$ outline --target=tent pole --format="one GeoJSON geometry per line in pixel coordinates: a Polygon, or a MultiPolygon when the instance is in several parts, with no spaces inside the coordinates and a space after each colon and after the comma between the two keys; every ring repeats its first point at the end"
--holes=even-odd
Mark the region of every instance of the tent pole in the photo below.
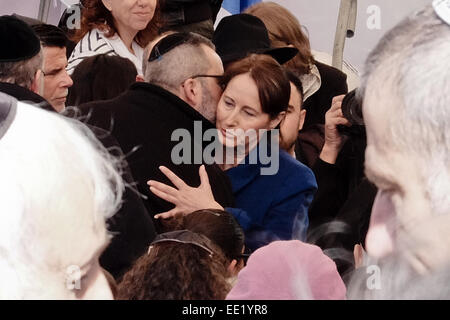
{"type": "Polygon", "coordinates": [[[353,36],[355,32],[357,13],[357,0],[341,0],[337,25],[336,30],[333,52],[333,57],[332,66],[342,71],[343,60],[343,56],[345,45],[346,38],[354,37],[353,36]]]}
{"type": "Polygon", "coordinates": [[[38,19],[39,20],[45,23],[47,23],[48,18],[50,9],[50,5],[52,1],[53,0],[40,0],[40,4],[39,8],[38,19]]]}

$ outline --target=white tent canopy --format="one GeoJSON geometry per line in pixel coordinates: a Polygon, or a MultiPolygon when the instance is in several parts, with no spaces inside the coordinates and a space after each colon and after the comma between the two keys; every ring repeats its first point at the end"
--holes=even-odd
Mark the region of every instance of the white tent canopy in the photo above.
{"type": "MultiPolygon", "coordinates": [[[[340,0],[271,0],[289,9],[299,20],[308,31],[312,46],[319,60],[330,60],[326,63],[332,64],[331,57],[334,53],[334,65],[339,67],[342,58],[351,65],[344,64],[343,69],[352,69],[353,65],[357,70],[361,70],[367,55],[386,31],[395,25],[404,17],[412,11],[432,1],[430,0],[340,0]],[[380,20],[378,25],[374,28],[369,25],[374,16],[380,20]],[[355,30],[354,38],[346,38],[347,30],[355,30]]],[[[66,7],[78,2],[78,0],[1,0],[0,14],[10,14],[15,13],[35,18],[55,25],[58,21],[63,11],[66,7]]]]}

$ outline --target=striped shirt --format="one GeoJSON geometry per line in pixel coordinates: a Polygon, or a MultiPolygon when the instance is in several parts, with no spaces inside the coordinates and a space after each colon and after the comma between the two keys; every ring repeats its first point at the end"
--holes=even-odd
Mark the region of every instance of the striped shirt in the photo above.
{"type": "Polygon", "coordinates": [[[135,54],[131,53],[121,39],[117,34],[109,38],[106,37],[103,32],[98,29],[93,29],[88,32],[78,43],[72,53],[68,61],[67,73],[72,74],[75,68],[83,59],[100,54],[115,55],[130,59],[135,65],[139,75],[142,75],[142,58],[144,49],[138,45],[134,40],[132,46],[135,54]]]}

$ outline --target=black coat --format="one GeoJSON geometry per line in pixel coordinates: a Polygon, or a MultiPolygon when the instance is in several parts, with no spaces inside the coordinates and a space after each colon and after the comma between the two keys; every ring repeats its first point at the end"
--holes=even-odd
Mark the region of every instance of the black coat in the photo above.
{"type": "Polygon", "coordinates": [[[303,108],[307,111],[304,126],[304,130],[315,124],[325,124],[325,113],[330,109],[333,97],[348,93],[347,79],[347,75],[339,70],[335,68],[319,62],[315,62],[321,77],[321,85],[318,91],[308,98],[304,103],[303,108]]]}
{"type": "Polygon", "coordinates": [[[368,181],[364,174],[364,159],[366,144],[366,140],[365,136],[351,136],[339,154],[335,164],[330,164],[318,159],[313,168],[318,184],[318,191],[309,209],[309,220],[308,241],[317,245],[323,249],[331,249],[338,250],[333,257],[341,276],[353,269],[353,249],[355,244],[364,244],[369,224],[372,207],[377,191],[376,187],[368,181]],[[335,223],[332,229],[324,228],[329,222],[340,222],[338,227],[335,223]]]}
{"type": "MultiPolygon", "coordinates": [[[[100,258],[100,264],[105,269],[118,281],[139,257],[147,251],[149,244],[153,241],[156,236],[156,230],[152,219],[149,215],[143,201],[137,192],[133,188],[134,179],[127,163],[123,160],[122,167],[122,177],[126,185],[125,191],[122,198],[122,205],[118,212],[107,220],[107,228],[113,237],[109,245],[102,254],[100,258]]],[[[109,133],[102,129],[90,126],[95,135],[110,152],[110,153],[119,158],[123,158],[124,156],[117,142],[109,133]]]]}
{"type": "Polygon", "coordinates": [[[318,91],[311,96],[304,102],[303,107],[306,111],[305,122],[303,128],[299,133],[295,149],[297,159],[312,169],[322,149],[324,141],[324,134],[325,114],[331,107],[333,97],[348,93],[348,88],[346,80],[348,76],[337,69],[319,62],[315,62],[321,77],[321,85],[318,91]]]}
{"type": "MultiPolygon", "coordinates": [[[[89,112],[88,122],[92,125],[108,130],[116,139],[125,154],[133,176],[137,181],[137,190],[147,198],[145,202],[148,212],[153,215],[173,209],[173,205],[153,195],[149,190],[147,182],[150,179],[172,184],[158,169],[162,164],[170,169],[188,184],[196,187],[200,185],[199,170],[200,164],[185,164],[175,165],[171,158],[172,149],[180,142],[171,140],[172,133],[177,129],[185,129],[194,137],[194,120],[202,125],[202,132],[215,127],[199,113],[178,97],[158,86],[146,83],[135,83],[123,95],[111,100],[94,102],[79,106],[84,113],[89,112]]],[[[234,207],[234,199],[230,182],[226,174],[216,165],[205,165],[215,199],[224,207],[234,207]]],[[[196,150],[203,150],[206,144],[193,139],[192,143],[196,150]]]]}
{"type": "Polygon", "coordinates": [[[24,87],[15,84],[0,82],[0,92],[3,92],[15,98],[19,101],[25,102],[29,102],[49,111],[55,111],[51,106],[44,98],[28,89],[24,87]]]}

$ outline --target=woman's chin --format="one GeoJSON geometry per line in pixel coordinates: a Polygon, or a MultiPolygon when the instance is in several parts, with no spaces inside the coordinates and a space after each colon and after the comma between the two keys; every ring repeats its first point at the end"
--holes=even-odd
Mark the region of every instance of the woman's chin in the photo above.
{"type": "Polygon", "coordinates": [[[143,22],[139,21],[135,21],[132,26],[133,30],[135,30],[137,32],[144,30],[148,25],[150,21],[146,22],[142,21],[143,22]]]}

